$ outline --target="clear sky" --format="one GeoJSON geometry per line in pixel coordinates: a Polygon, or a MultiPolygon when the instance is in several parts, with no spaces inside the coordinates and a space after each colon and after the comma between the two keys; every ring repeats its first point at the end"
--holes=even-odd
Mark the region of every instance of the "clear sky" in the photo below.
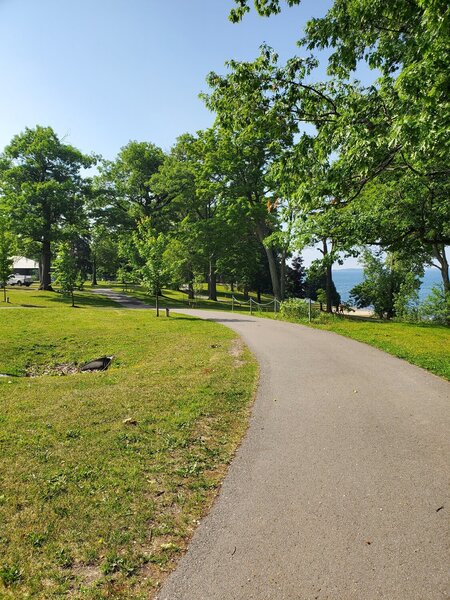
{"type": "Polygon", "coordinates": [[[213,118],[198,97],[199,91],[207,91],[205,76],[212,70],[223,73],[227,59],[249,60],[257,57],[261,43],[266,42],[278,51],[282,60],[301,52],[296,45],[306,21],[313,16],[325,15],[331,0],[304,0],[300,7],[287,8],[279,15],[266,19],[260,17],[253,11],[239,24],[231,24],[227,18],[233,0],[0,0],[0,72],[1,82],[0,105],[0,150],[18,133],[37,124],[50,126],[69,143],[88,153],[95,152],[112,159],[130,139],[151,141],[167,151],[180,134],[206,128],[212,124],[213,118]]]}

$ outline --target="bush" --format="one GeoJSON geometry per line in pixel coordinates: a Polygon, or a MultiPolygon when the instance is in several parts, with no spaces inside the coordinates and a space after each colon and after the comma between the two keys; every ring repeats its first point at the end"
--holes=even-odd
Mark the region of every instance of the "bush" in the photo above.
{"type": "Polygon", "coordinates": [[[438,285],[433,287],[430,295],[425,300],[420,307],[420,313],[421,317],[438,324],[446,325],[450,325],[450,293],[446,293],[442,285],[438,285]]]}
{"type": "MultiPolygon", "coordinates": [[[[291,298],[280,303],[280,315],[285,318],[308,319],[309,315],[309,307],[308,303],[303,299],[291,298]]],[[[317,318],[320,314],[320,310],[312,304],[311,309],[311,318],[317,318]]]]}

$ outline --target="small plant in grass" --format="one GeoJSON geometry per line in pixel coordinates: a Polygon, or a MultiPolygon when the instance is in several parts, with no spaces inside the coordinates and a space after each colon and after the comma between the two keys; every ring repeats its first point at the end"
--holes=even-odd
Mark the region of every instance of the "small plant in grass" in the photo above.
{"type": "Polygon", "coordinates": [[[122,556],[115,554],[111,554],[106,557],[102,567],[103,574],[110,575],[117,572],[121,572],[128,577],[133,576],[143,564],[143,560],[138,557],[126,556],[122,556]]]}
{"type": "Polygon", "coordinates": [[[19,583],[22,578],[22,571],[17,565],[13,564],[13,565],[6,564],[0,567],[0,579],[5,587],[9,587],[15,584],[19,583]]]}

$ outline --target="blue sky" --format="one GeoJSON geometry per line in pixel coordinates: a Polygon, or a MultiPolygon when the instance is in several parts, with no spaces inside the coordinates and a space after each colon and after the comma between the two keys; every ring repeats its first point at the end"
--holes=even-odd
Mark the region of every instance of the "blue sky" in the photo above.
{"type": "MultiPolygon", "coordinates": [[[[213,119],[198,97],[199,91],[207,91],[205,76],[212,70],[224,73],[227,59],[249,60],[257,57],[261,43],[266,42],[278,51],[282,60],[301,52],[296,45],[307,19],[324,14],[332,2],[328,0],[304,0],[301,6],[286,9],[279,15],[266,19],[260,17],[253,11],[238,25],[231,24],[227,18],[233,0],[0,0],[0,75],[1,79],[0,110],[0,150],[26,126],[49,125],[68,142],[85,152],[95,152],[112,159],[130,139],[151,141],[168,151],[178,135],[211,126],[213,119]]],[[[369,73],[362,72],[363,77],[369,79],[369,73]]]]}

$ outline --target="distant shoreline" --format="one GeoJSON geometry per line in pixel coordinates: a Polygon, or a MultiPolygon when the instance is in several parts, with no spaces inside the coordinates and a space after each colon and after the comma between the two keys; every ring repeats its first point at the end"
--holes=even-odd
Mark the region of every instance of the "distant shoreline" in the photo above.
{"type": "MultiPolygon", "coordinates": [[[[333,270],[333,280],[337,290],[341,297],[341,301],[345,303],[349,301],[349,296],[350,290],[364,279],[363,268],[347,268],[341,269],[337,268],[333,270]]],[[[433,286],[440,284],[442,281],[441,274],[437,268],[430,267],[426,269],[419,292],[419,300],[422,301],[431,293],[433,286]]]]}

